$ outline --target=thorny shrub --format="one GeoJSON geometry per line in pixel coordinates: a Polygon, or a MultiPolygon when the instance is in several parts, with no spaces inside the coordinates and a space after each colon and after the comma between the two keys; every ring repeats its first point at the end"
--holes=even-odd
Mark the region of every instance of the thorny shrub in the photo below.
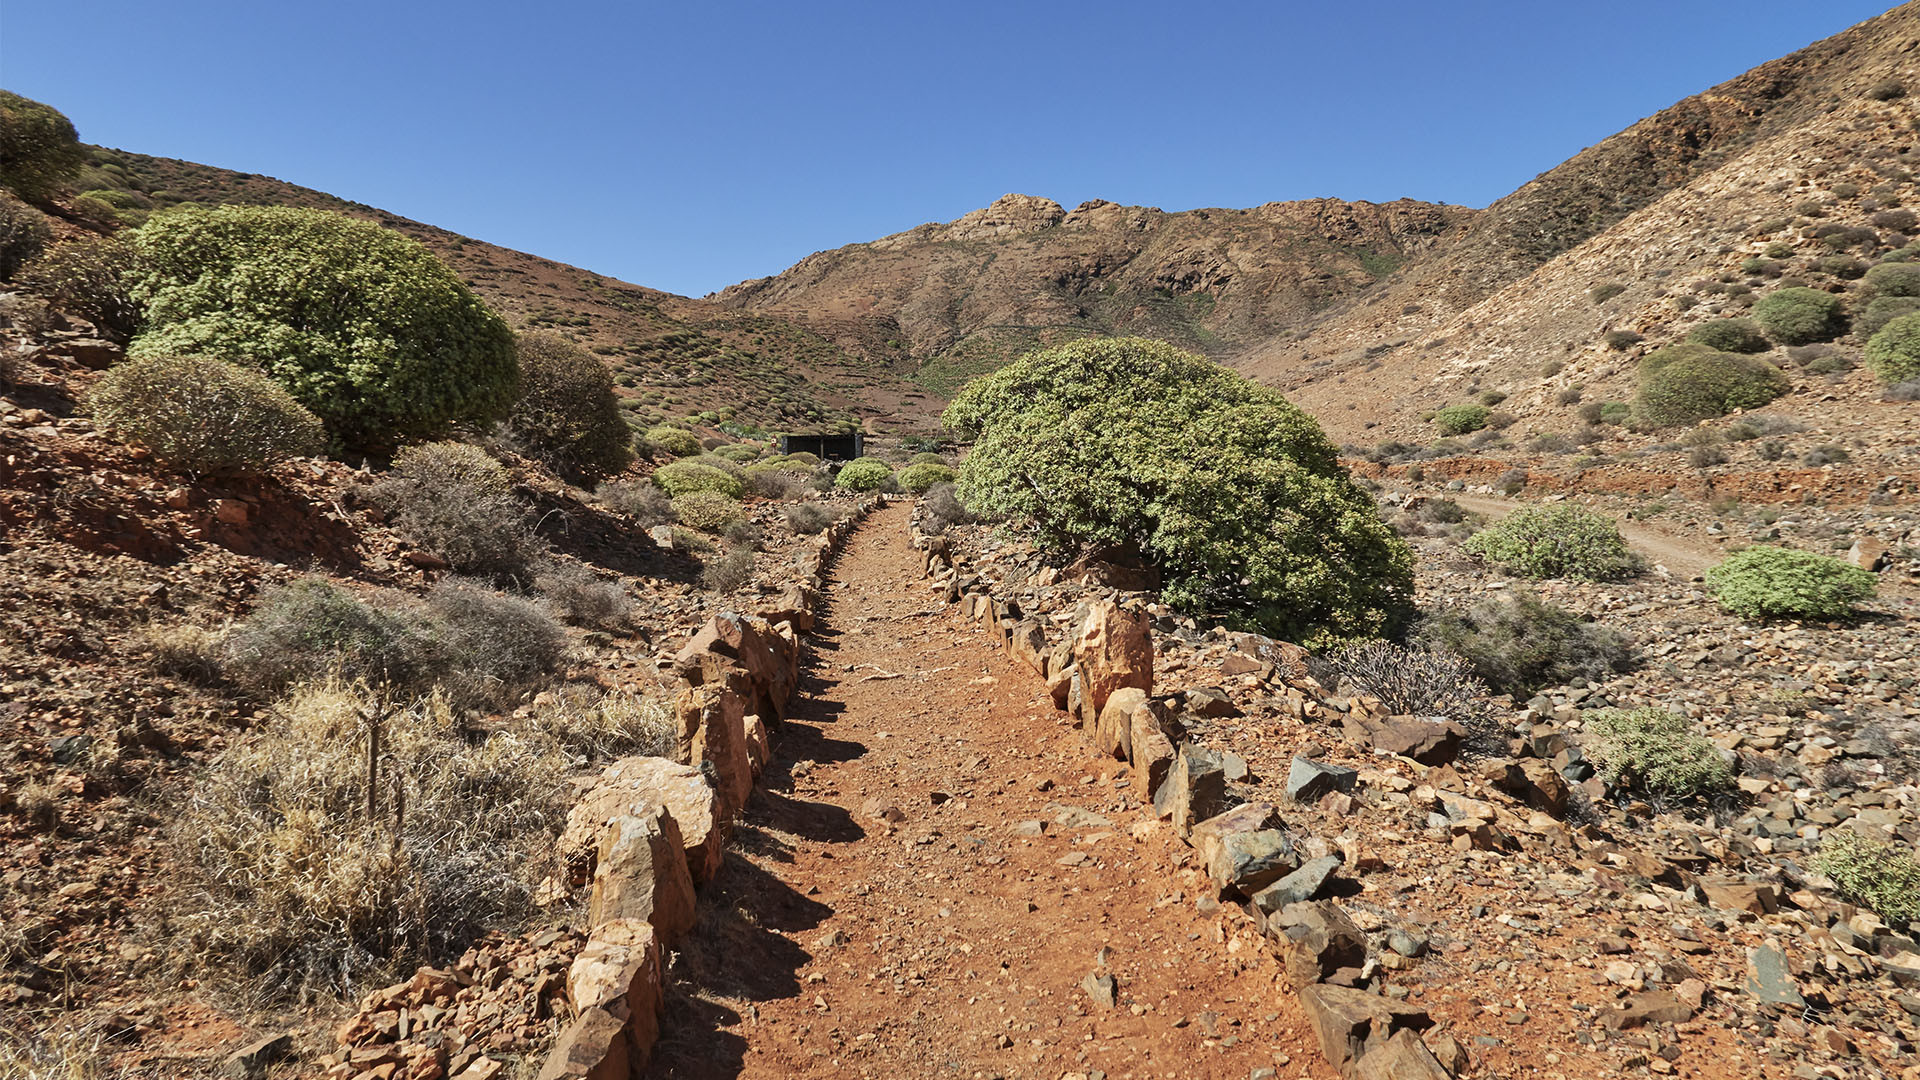
{"type": "Polygon", "coordinates": [[[1845,828],[1826,830],[1814,859],[1814,867],[1833,881],[1837,892],[1848,901],[1872,908],[1886,923],[1896,926],[1920,919],[1920,861],[1910,847],[1845,828]]]}
{"type": "Polygon", "coordinates": [[[609,632],[625,631],[630,626],[632,603],[625,589],[616,581],[602,580],[581,564],[554,562],[535,576],[534,589],[554,607],[567,622],[591,629],[609,632]]]}
{"type": "Polygon", "coordinates": [[[1732,786],[1732,769],[1712,741],[1690,732],[1686,719],[1653,706],[1627,710],[1609,708],[1591,710],[1584,714],[1583,750],[1608,785],[1662,800],[1683,800],[1711,796],[1732,786]]]}
{"type": "Polygon", "coordinates": [[[1549,507],[1520,509],[1468,539],[1462,547],[1511,572],[1531,578],[1561,578],[1586,581],[1606,581],[1629,577],[1641,570],[1641,560],[1629,550],[1613,519],[1573,505],[1561,504],[1549,507]]]}
{"type": "Polygon", "coordinates": [[[1517,593],[1509,600],[1487,599],[1463,608],[1445,608],[1426,614],[1417,624],[1411,639],[1423,647],[1461,655],[1469,661],[1475,674],[1495,692],[1523,698],[1546,688],[1582,680],[1595,681],[1628,669],[1634,660],[1634,647],[1619,633],[1525,593],[1517,593]]]}
{"type": "Polygon", "coordinates": [[[321,453],[327,443],[322,423],[283,388],[259,371],[210,358],[159,356],[127,361],[107,371],[85,396],[86,408],[107,433],[147,448],[162,463],[193,475],[260,473],[288,459],[321,453]]]}
{"type": "Polygon", "coordinates": [[[527,509],[514,494],[511,477],[507,470],[478,447],[463,443],[441,442],[408,447],[395,456],[393,469],[374,485],[369,495],[390,513],[393,525],[410,540],[464,573],[490,573],[524,577],[531,563],[546,547],[534,533],[527,509]]]}
{"type": "Polygon", "coordinates": [[[626,480],[604,482],[596,488],[595,495],[603,503],[615,511],[632,518],[644,529],[674,522],[670,496],[650,482],[626,480]]]}

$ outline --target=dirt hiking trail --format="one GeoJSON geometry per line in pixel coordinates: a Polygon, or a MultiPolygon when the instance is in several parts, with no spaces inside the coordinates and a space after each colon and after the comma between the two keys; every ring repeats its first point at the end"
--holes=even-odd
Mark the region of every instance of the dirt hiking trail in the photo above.
{"type": "Polygon", "coordinates": [[[908,534],[909,507],[900,503],[869,518],[840,559],[804,673],[803,703],[777,733],[775,759],[744,815],[721,873],[709,886],[699,922],[671,969],[668,1013],[650,1077],[937,1077],[1057,1080],[1066,1073],[1092,1078],[1202,1077],[1333,1076],[1255,924],[1235,907],[1204,902],[1208,884],[1198,870],[1170,868],[1187,850],[1126,788],[1124,763],[1101,759],[1053,709],[1043,686],[925,586],[908,534]],[[1111,975],[1114,1003],[1095,999],[1111,975]]]}

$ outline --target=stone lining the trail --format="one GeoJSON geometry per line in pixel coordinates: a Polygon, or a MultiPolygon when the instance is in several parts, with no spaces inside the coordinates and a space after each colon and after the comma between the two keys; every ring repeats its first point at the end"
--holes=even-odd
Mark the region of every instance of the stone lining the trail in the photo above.
{"type": "Polygon", "coordinates": [[[693,926],[699,889],[718,871],[727,834],[771,754],[771,740],[798,687],[801,634],[812,630],[832,563],[862,520],[883,501],[864,500],[795,556],[798,578],[753,614],[721,613],[696,631],[674,659],[673,672],[683,683],[671,709],[679,725],[675,759],[631,757],[607,765],[574,806],[558,846],[562,876],[545,890],[549,900],[569,899],[591,884],[580,930],[537,933],[525,944],[505,941],[476,950],[450,971],[423,967],[411,980],[367,994],[357,1014],[336,1032],[341,1050],[323,1063],[335,1080],[491,1080],[504,1074],[505,1064],[483,1051],[523,1040],[554,1017],[570,1017],[538,1071],[539,1080],[624,1080],[644,1067],[660,1034],[666,953],[693,926]]]}
{"type": "Polygon", "coordinates": [[[1880,1015],[1920,1014],[1920,1004],[1894,990],[1920,984],[1920,946],[1911,935],[1817,892],[1801,877],[1777,876],[1746,862],[1711,830],[1689,850],[1643,851],[1647,838],[1609,835],[1596,821],[1567,822],[1575,800],[1611,795],[1583,764],[1565,730],[1548,721],[1508,743],[1509,756],[1456,767],[1466,732],[1447,718],[1390,716],[1377,700],[1338,697],[1306,674],[1304,649],[1251,634],[1203,633],[1165,608],[1094,582],[1076,582],[1008,544],[987,540],[970,556],[965,533],[927,534],[917,509],[910,529],[932,589],[1000,642],[1010,659],[1033,671],[1097,754],[1129,762],[1131,788],[1194,849],[1172,869],[1202,870],[1225,900],[1238,900],[1262,927],[1329,1060],[1344,1076],[1446,1079],[1469,1071],[1468,1044],[1485,1054],[1536,1021],[1519,999],[1486,1001],[1479,986],[1425,983],[1429,996],[1415,1009],[1402,982],[1437,955],[1455,972],[1487,948],[1486,938],[1442,938],[1411,914],[1442,902],[1421,882],[1492,896],[1500,878],[1568,898],[1563,906],[1494,913],[1481,904],[1449,917],[1492,922],[1492,938],[1525,942],[1546,980],[1526,995],[1535,1009],[1574,1018],[1566,1034],[1533,1033],[1550,1056],[1600,1054],[1588,1076],[1613,1068],[1682,1072],[1682,1038],[1699,1041],[1711,1076],[1736,1061],[1715,1043],[1763,1047],[1774,1062],[1820,1059],[1790,1074],[1797,1078],[1868,1076],[1859,1043],[1873,1037],[1883,1061],[1912,1053],[1912,1027],[1884,1020],[1876,1033],[1858,1010],[1866,997],[1898,1006],[1880,1015]],[[1296,731],[1295,754],[1255,768],[1209,740],[1215,731],[1245,732],[1250,725],[1221,721],[1244,714],[1296,731]],[[1544,935],[1566,918],[1575,944],[1543,953],[1544,935]],[[1156,667],[1192,684],[1178,691],[1155,683],[1156,667]],[[1548,994],[1563,961],[1565,985],[1548,994]],[[1668,920],[1660,934],[1642,915],[1668,920]]]}

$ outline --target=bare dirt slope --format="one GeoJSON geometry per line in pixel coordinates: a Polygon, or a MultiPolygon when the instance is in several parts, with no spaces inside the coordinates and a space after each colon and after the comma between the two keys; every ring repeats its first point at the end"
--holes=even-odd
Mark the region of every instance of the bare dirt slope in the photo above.
{"type": "Polygon", "coordinates": [[[663,1077],[1056,1077],[1099,1070],[1111,1077],[1244,1077],[1281,1064],[1290,1076],[1331,1076],[1292,997],[1275,989],[1277,968],[1251,920],[1231,905],[1202,914],[1164,866],[1184,849],[1114,779],[1119,763],[1094,759],[1078,733],[1057,720],[1041,686],[919,583],[919,560],[906,532],[907,507],[897,506],[870,518],[842,560],[815,656],[806,707],[781,731],[769,788],[750,808],[741,835],[672,974],[677,987],[650,1076],[663,1077]],[[1117,979],[1117,1006],[1096,1004],[1081,982],[1095,972],[1117,979]]]}

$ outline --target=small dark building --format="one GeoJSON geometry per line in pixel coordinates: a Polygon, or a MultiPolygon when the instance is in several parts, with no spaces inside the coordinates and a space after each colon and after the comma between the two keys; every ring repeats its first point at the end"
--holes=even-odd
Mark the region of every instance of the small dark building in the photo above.
{"type": "Polygon", "coordinates": [[[845,434],[783,434],[780,438],[780,451],[783,455],[804,452],[812,453],[824,460],[852,460],[861,457],[864,451],[864,436],[861,432],[845,434]]]}

